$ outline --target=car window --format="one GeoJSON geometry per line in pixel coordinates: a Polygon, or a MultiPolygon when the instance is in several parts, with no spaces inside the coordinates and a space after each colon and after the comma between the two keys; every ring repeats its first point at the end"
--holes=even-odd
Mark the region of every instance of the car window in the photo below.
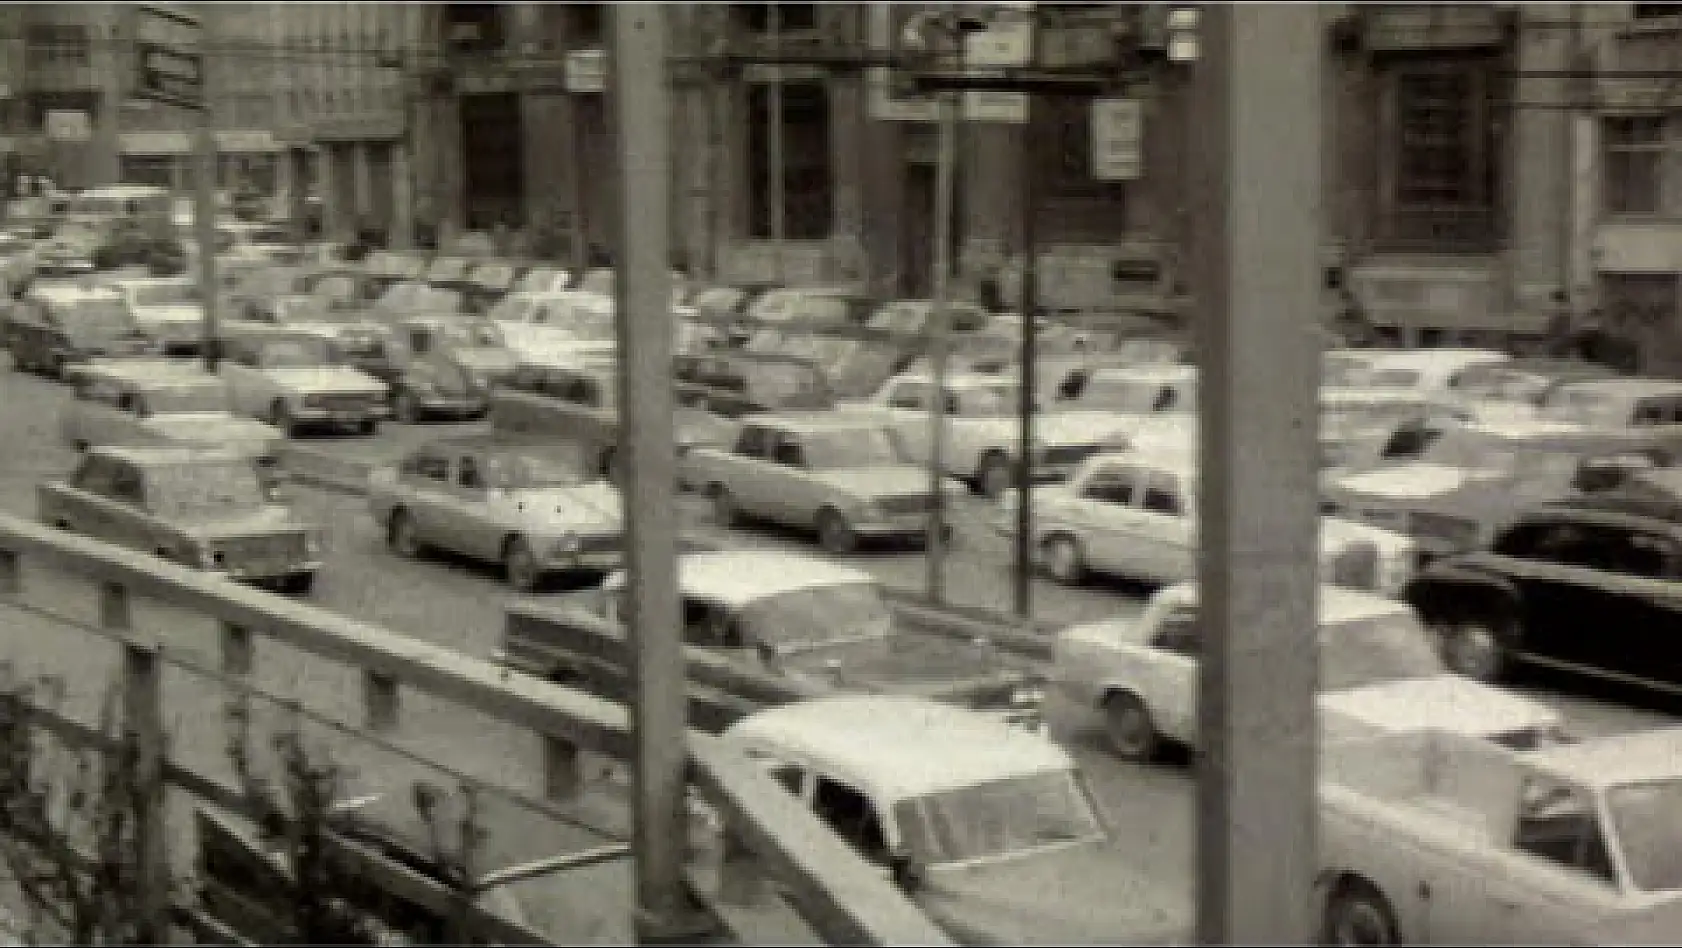
{"type": "Polygon", "coordinates": [[[1562,522],[1546,522],[1523,525],[1514,528],[1496,542],[1496,553],[1564,565],[1596,569],[1614,569],[1626,547],[1617,532],[1592,525],[1562,522]]]}
{"type": "Polygon", "coordinates": [[[1121,506],[1130,506],[1134,500],[1137,472],[1130,468],[1118,466],[1107,466],[1096,469],[1082,485],[1079,494],[1080,498],[1121,506]]]}
{"type": "Polygon", "coordinates": [[[773,459],[777,464],[796,468],[802,468],[806,467],[806,461],[804,448],[796,436],[784,434],[778,438],[773,459]]]}
{"type": "Polygon", "coordinates": [[[798,797],[804,797],[805,781],[805,774],[802,768],[796,765],[780,764],[768,768],[768,775],[790,793],[798,797]]]}
{"type": "Polygon", "coordinates": [[[891,393],[888,402],[889,407],[912,410],[922,410],[926,408],[928,386],[920,384],[906,383],[898,385],[891,393]]]}
{"type": "Polygon", "coordinates": [[[1152,482],[1146,486],[1143,497],[1142,506],[1144,510],[1168,516],[1184,516],[1185,506],[1178,490],[1178,486],[1169,476],[1152,477],[1152,482]]]}
{"type": "Polygon", "coordinates": [[[820,775],[815,782],[812,806],[817,816],[825,822],[863,857],[880,865],[889,863],[889,849],[881,820],[866,795],[840,782],[820,775]]]}
{"type": "Polygon", "coordinates": [[[1616,882],[1615,870],[1595,808],[1587,794],[1580,790],[1543,777],[1531,777],[1524,782],[1512,845],[1519,851],[1547,861],[1559,867],[1610,883],[1616,882]]]}
{"type": "Polygon", "coordinates": [[[768,450],[771,440],[771,433],[766,429],[754,426],[743,427],[734,450],[736,454],[747,457],[762,458],[768,454],[768,450]]]}
{"type": "Polygon", "coordinates": [[[1613,551],[1613,567],[1616,571],[1633,577],[1657,579],[1667,579],[1682,576],[1682,545],[1668,535],[1645,531],[1623,531],[1613,551]]]}
{"type": "Polygon", "coordinates": [[[449,474],[449,463],[444,457],[429,453],[418,453],[405,460],[400,469],[400,475],[406,479],[442,482],[447,481],[449,474]]]}
{"type": "Polygon", "coordinates": [[[112,461],[103,457],[90,455],[84,458],[72,475],[71,485],[79,489],[102,496],[112,496],[114,489],[113,481],[114,466],[112,461]]]}
{"type": "Polygon", "coordinates": [[[699,648],[720,649],[734,649],[746,647],[739,625],[728,611],[712,604],[696,600],[685,599],[682,606],[683,616],[683,638],[685,643],[699,648]]]}
{"type": "Polygon", "coordinates": [[[144,490],[141,472],[128,464],[114,461],[111,477],[111,488],[109,497],[136,505],[141,505],[144,501],[144,490]]]}
{"type": "Polygon", "coordinates": [[[458,487],[466,489],[483,489],[486,485],[478,459],[472,455],[463,455],[458,458],[456,483],[458,487]]]}
{"type": "Polygon", "coordinates": [[[1152,647],[1188,657],[1197,657],[1200,652],[1201,638],[1198,616],[1195,610],[1183,609],[1170,613],[1162,619],[1151,642],[1152,647]]]}

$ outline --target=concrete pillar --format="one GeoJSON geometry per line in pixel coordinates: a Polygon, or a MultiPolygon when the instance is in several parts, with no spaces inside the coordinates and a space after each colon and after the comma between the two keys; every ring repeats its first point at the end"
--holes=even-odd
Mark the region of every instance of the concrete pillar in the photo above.
{"type": "Polygon", "coordinates": [[[392,216],[388,236],[389,245],[393,248],[406,250],[414,247],[415,202],[412,165],[410,153],[411,145],[407,140],[392,144],[390,164],[392,203],[392,216]]]}
{"type": "Polygon", "coordinates": [[[336,198],[340,192],[338,179],[340,171],[334,159],[335,145],[322,145],[314,153],[317,169],[317,180],[322,203],[323,217],[323,231],[328,240],[343,239],[349,226],[347,208],[336,198]]]}
{"type": "Polygon", "coordinates": [[[832,79],[829,83],[831,102],[831,147],[834,177],[831,247],[832,266],[828,278],[837,282],[849,283],[866,276],[862,258],[863,238],[863,181],[866,169],[860,149],[868,119],[865,114],[865,96],[861,80],[857,76],[832,79]]]}
{"type": "Polygon", "coordinates": [[[355,224],[372,221],[374,213],[373,189],[374,184],[369,153],[370,143],[358,141],[349,145],[354,215],[355,224]]]}
{"type": "MultiPolygon", "coordinates": [[[[1572,114],[1562,109],[1519,108],[1505,111],[1509,124],[1505,153],[1495,157],[1503,178],[1511,177],[1509,238],[1510,288],[1521,311],[1545,312],[1550,294],[1570,280],[1569,247],[1572,165],[1570,141],[1572,114]]],[[[1520,73],[1558,75],[1571,67],[1570,32],[1555,28],[1533,28],[1519,31],[1517,59],[1520,73]]],[[[1527,78],[1513,86],[1523,89],[1522,100],[1561,103],[1569,101],[1572,82],[1565,78],[1527,78]]],[[[1557,19],[1557,11],[1544,10],[1542,15],[1557,19]]],[[[1497,101],[1510,97],[1495,94],[1497,101]]]]}

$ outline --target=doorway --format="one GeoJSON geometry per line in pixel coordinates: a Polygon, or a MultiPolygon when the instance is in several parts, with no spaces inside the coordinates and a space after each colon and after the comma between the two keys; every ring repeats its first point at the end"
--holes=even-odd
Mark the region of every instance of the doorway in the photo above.
{"type": "Polygon", "coordinates": [[[523,126],[519,96],[515,93],[463,95],[460,99],[460,111],[466,226],[469,231],[489,231],[499,222],[515,228],[524,223],[525,181],[523,157],[523,126]]]}

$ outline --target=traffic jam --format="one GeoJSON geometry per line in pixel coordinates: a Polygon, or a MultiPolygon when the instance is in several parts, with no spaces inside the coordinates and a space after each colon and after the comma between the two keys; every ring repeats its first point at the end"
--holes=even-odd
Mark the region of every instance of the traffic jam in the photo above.
{"type": "MultiPolygon", "coordinates": [[[[1195,759],[1198,736],[1198,372],[1182,335],[1150,322],[1037,315],[1033,443],[1021,450],[1021,315],[964,303],[865,299],[847,287],[706,286],[674,273],[671,300],[677,491],[713,540],[684,545],[677,562],[682,628],[703,725],[737,744],[963,942],[1011,943],[1174,942],[1189,917],[1171,892],[1116,859],[1136,841],[1112,826],[1075,747],[1098,746],[1136,781],[1195,759]],[[1040,600],[1093,595],[1114,611],[1060,627],[912,603],[873,573],[873,561],[915,556],[928,539],[1009,559],[1024,495],[1032,505],[1030,549],[1040,600]],[[931,358],[935,321],[946,326],[948,358],[931,358]],[[781,547],[742,539],[774,531],[781,547]]],[[[1682,934],[1682,728],[1583,729],[1571,710],[1576,699],[1646,706],[1682,688],[1682,403],[1682,380],[1632,377],[1583,361],[1447,347],[1326,349],[1320,398],[1319,678],[1322,884],[1313,895],[1326,944],[1674,943],[1682,934]]],[[[357,253],[219,221],[218,286],[199,285],[196,248],[176,240],[166,255],[132,221],[139,198],[117,196],[118,214],[70,199],[75,228],[16,228],[0,237],[0,341],[10,353],[9,391],[47,391],[58,416],[43,420],[72,462],[34,486],[34,508],[7,512],[280,595],[320,600],[342,554],[293,459],[314,452],[360,458],[359,516],[390,557],[471,575],[502,606],[495,647],[475,655],[562,686],[622,697],[629,673],[582,643],[623,634],[626,587],[614,273],[468,253],[357,253]],[[216,370],[205,365],[204,301],[216,295],[216,370]]]]}

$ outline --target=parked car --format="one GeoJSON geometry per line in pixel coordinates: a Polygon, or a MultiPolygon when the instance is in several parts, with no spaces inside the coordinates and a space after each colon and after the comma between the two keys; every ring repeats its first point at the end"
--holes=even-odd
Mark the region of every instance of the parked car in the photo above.
{"type": "Polygon", "coordinates": [[[1461,370],[1449,384],[1447,394],[1462,406],[1476,410],[1491,405],[1532,411],[1544,404],[1555,390],[1575,382],[1613,378],[1616,374],[1610,369],[1596,363],[1572,359],[1514,359],[1509,361],[1478,364],[1461,370]]]}
{"type": "Polygon", "coordinates": [[[891,874],[913,900],[959,942],[969,944],[1176,944],[1186,937],[1190,915],[1186,897],[1131,872],[1118,850],[1131,842],[1110,836],[1072,757],[1048,738],[1003,723],[994,715],[904,696],[846,694],[761,711],[726,729],[721,740],[757,761],[865,859],[891,874]]]}
{"type": "Polygon", "coordinates": [[[34,371],[64,380],[67,367],[96,358],[149,356],[154,350],[152,341],[136,326],[120,295],[110,289],[70,283],[37,282],[11,305],[6,322],[6,338],[15,369],[34,371]]]}
{"type": "Polygon", "coordinates": [[[1543,418],[1577,423],[1603,430],[1635,429],[1654,438],[1674,455],[1682,454],[1682,381],[1651,378],[1578,378],[1558,384],[1539,399],[1537,412],[1543,418]]]}
{"type": "Polygon", "coordinates": [[[713,352],[684,354],[674,358],[675,396],[680,405],[707,412],[722,418],[736,419],[766,411],[781,410],[826,410],[838,404],[823,368],[810,360],[784,355],[722,350],[713,352]]]}
{"type": "MultiPolygon", "coordinates": [[[[1668,492],[1629,486],[1530,506],[1481,548],[1435,562],[1412,582],[1406,595],[1442,640],[1448,666],[1468,676],[1494,681],[1528,663],[1674,692],[1682,683],[1682,661],[1670,635],[1682,614],[1682,504],[1668,492]]],[[[1674,489],[1682,484],[1674,470],[1647,476],[1674,489]]]]}
{"type": "Polygon", "coordinates": [[[593,469],[592,460],[575,444],[510,439],[505,434],[436,440],[413,451],[393,468],[377,468],[370,478],[369,511],[396,553],[414,558],[428,549],[441,549],[502,566],[509,584],[520,592],[532,592],[548,576],[581,570],[615,569],[622,561],[622,504],[617,488],[593,469]]]}
{"type": "Polygon", "coordinates": [[[488,414],[493,389],[511,380],[519,367],[517,354],[506,345],[498,325],[486,320],[437,315],[415,317],[397,326],[384,348],[394,374],[391,379],[393,415],[399,421],[412,424],[439,417],[478,419],[488,414]]]}
{"type": "Polygon", "coordinates": [[[1682,936],[1682,872],[1674,855],[1682,845],[1682,729],[1664,728],[1517,752],[1460,735],[1441,733],[1394,735],[1327,748],[1322,773],[1318,942],[1325,944],[1527,945],[1531,944],[1672,945],[1682,936]]]}
{"type": "MultiPolygon", "coordinates": [[[[1433,638],[1406,603],[1325,584],[1318,593],[1319,698],[1324,743],[1377,733],[1446,729],[1483,737],[1517,748],[1531,748],[1564,739],[1560,712],[1538,701],[1459,677],[1444,667],[1433,638]]],[[[1109,747],[1125,760],[1151,760],[1165,743],[1194,747],[1198,734],[1197,684],[1204,639],[1197,588],[1190,583],[1167,586],[1153,595],[1138,619],[1102,621],[1074,626],[1059,633],[1054,646],[1050,682],[1075,708],[1100,719],[1109,747]]]]}
{"type": "Polygon", "coordinates": [[[339,361],[356,368],[383,382],[388,382],[396,376],[398,369],[389,351],[391,327],[367,319],[362,311],[345,307],[335,307],[312,295],[292,294],[273,298],[248,312],[249,319],[231,320],[225,324],[229,332],[237,333],[251,328],[272,327],[318,335],[331,343],[339,361]]]}
{"type": "Polygon", "coordinates": [[[196,276],[188,276],[113,279],[106,284],[120,295],[136,328],[148,336],[165,355],[195,355],[201,351],[205,329],[203,297],[199,293],[196,276]]]}
{"type": "Polygon", "coordinates": [[[616,308],[612,297],[580,291],[566,291],[552,294],[510,293],[487,312],[486,316],[499,324],[509,345],[527,359],[538,361],[568,358],[583,359],[615,353],[617,346],[616,308]]]}
{"type": "Polygon", "coordinates": [[[74,373],[74,397],[61,414],[61,431],[64,441],[80,451],[98,445],[181,444],[207,446],[218,445],[250,454],[267,473],[278,475],[278,450],[284,435],[272,427],[230,413],[226,385],[218,376],[206,374],[198,365],[171,360],[100,360],[78,366],[74,373]]]}
{"type": "Polygon", "coordinates": [[[38,487],[38,511],[42,522],[184,565],[296,594],[308,593],[321,566],[322,530],[300,518],[267,484],[250,454],[213,448],[170,446],[100,446],[85,451],[68,478],[38,487]]]}
{"type": "MultiPolygon", "coordinates": [[[[994,649],[928,647],[929,639],[903,627],[874,578],[862,570],[809,556],[746,550],[680,553],[677,579],[682,611],[681,637],[685,646],[745,673],[771,676],[819,693],[832,690],[909,693],[990,709],[1026,727],[1041,725],[1043,692],[1035,674],[1020,669],[994,649]]],[[[528,673],[586,688],[602,680],[601,671],[622,681],[627,671],[623,666],[603,670],[595,658],[568,649],[567,627],[587,615],[592,622],[626,623],[627,575],[616,571],[595,588],[562,600],[525,600],[508,604],[504,643],[497,660],[528,673]]],[[[736,703],[763,703],[762,692],[731,693],[736,703]]]]}
{"type": "Polygon", "coordinates": [[[301,263],[305,254],[296,233],[287,227],[256,221],[223,220],[216,224],[217,253],[247,257],[284,265],[301,263]]]}
{"type": "Polygon", "coordinates": [[[388,387],[372,376],[342,363],[330,340],[308,330],[255,328],[228,335],[223,341],[225,358],[220,366],[235,412],[263,420],[290,436],[307,428],[351,429],[367,436],[376,433],[380,421],[389,416],[388,387]]]}
{"type": "Polygon", "coordinates": [[[376,294],[385,292],[389,287],[398,283],[420,281],[426,272],[426,260],[417,257],[382,251],[376,251],[368,255],[362,263],[361,270],[376,287],[376,294]]]}
{"type": "MultiPolygon", "coordinates": [[[[715,520],[726,529],[751,518],[814,531],[820,547],[833,555],[852,553],[864,539],[926,537],[932,525],[931,514],[940,499],[931,492],[927,468],[910,462],[891,426],[877,420],[840,413],[775,413],[755,415],[743,423],[731,448],[692,448],[684,457],[687,479],[701,485],[713,506],[715,520]]],[[[953,480],[946,485],[949,504],[966,492],[962,484],[953,480]]]]}
{"type": "MultiPolygon", "coordinates": [[[[1160,583],[1187,582],[1196,576],[1199,527],[1196,454],[1169,449],[1100,454],[1085,461],[1066,483],[1034,488],[1033,543],[1047,572],[1061,584],[1079,584],[1092,572],[1160,583]]],[[[1414,542],[1404,534],[1334,517],[1322,517],[1318,534],[1322,581],[1393,595],[1398,594],[1411,574],[1415,557],[1414,542]]],[[[1007,535],[1015,530],[1015,496],[1005,497],[995,525],[1007,535]]]]}
{"type": "Polygon", "coordinates": [[[542,295],[560,292],[568,288],[571,281],[571,275],[567,270],[553,267],[534,266],[521,275],[511,288],[510,292],[542,295]]]}
{"type": "Polygon", "coordinates": [[[1342,358],[1345,366],[1358,366],[1364,363],[1364,368],[1349,369],[1353,374],[1334,384],[1353,384],[1373,387],[1413,389],[1429,396],[1440,396],[1448,393],[1461,373],[1481,366],[1509,362],[1512,356],[1500,351],[1471,348],[1443,347],[1424,349],[1394,350],[1373,349],[1369,350],[1344,350],[1328,353],[1328,358],[1342,358]]]}

